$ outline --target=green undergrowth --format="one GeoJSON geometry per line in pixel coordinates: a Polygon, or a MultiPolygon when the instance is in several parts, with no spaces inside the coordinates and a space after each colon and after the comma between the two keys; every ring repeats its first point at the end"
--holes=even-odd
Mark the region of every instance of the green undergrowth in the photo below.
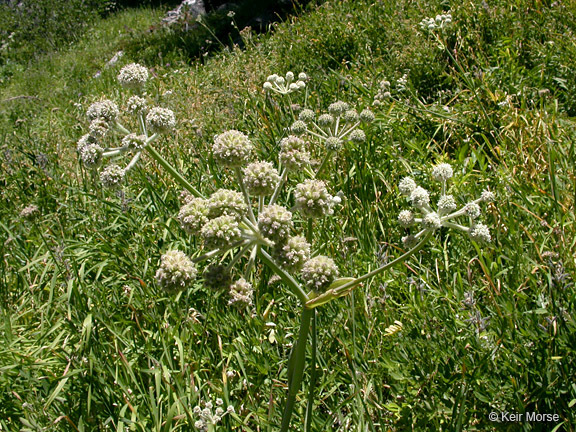
{"type": "MultiPolygon", "coordinates": [[[[571,2],[348,1],[314,4],[264,34],[243,31],[241,46],[224,46],[199,60],[161,58],[162,40],[151,37],[145,51],[129,50],[112,68],[104,65],[160,19],[164,10],[144,9],[123,11],[95,23],[71,48],[54,52],[2,79],[0,91],[0,317],[0,430],[157,431],[194,431],[194,405],[220,397],[237,412],[224,418],[219,430],[270,431],[278,429],[286,391],[286,362],[298,331],[298,302],[264,272],[252,310],[229,307],[226,291],[210,291],[199,282],[174,298],[161,291],[154,278],[161,254],[175,246],[192,255],[198,246],[178,225],[179,187],[148,158],[133,171],[120,193],[103,190],[92,173],[79,165],[74,147],[88,125],[84,112],[90,103],[108,96],[122,103],[129,95],[114,84],[120,67],[135,60],[151,68],[150,97],[177,113],[177,130],[154,145],[193,184],[208,189],[230,184],[228,173],[217,168],[209,154],[214,135],[233,128],[246,132],[257,144],[258,157],[275,161],[279,142],[292,122],[290,104],[322,110],[338,99],[372,110],[377,115],[364,143],[347,145],[330,164],[325,177],[344,198],[334,217],[317,224],[314,238],[322,253],[334,257],[343,276],[358,276],[401,254],[403,231],[396,222],[397,213],[407,207],[396,186],[406,174],[434,190],[428,179],[433,163],[448,162],[455,168],[454,194],[463,203],[489,188],[498,197],[484,215],[494,241],[481,247],[458,233],[440,231],[431,245],[409,261],[318,311],[317,402],[311,431],[448,430],[574,430],[576,402],[576,323],[574,318],[575,190],[576,47],[573,42],[576,20],[571,2]],[[295,93],[290,100],[263,94],[262,85],[269,74],[305,71],[310,78],[305,93],[295,93]],[[489,412],[559,414],[555,423],[496,423],[489,420],[489,412]],[[454,21],[439,41],[420,31],[420,20],[450,10],[454,21]],[[20,217],[20,211],[30,203],[39,206],[40,216],[34,221],[20,217]],[[391,97],[373,105],[383,80],[390,81],[391,97]],[[397,81],[406,73],[406,88],[399,91],[397,81]]],[[[293,430],[304,430],[305,392],[297,400],[293,430]]]]}

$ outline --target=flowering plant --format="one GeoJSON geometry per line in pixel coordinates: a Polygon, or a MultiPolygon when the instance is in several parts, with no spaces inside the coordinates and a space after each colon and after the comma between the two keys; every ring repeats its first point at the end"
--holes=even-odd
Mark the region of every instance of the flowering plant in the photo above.
{"type": "MultiPolygon", "coordinates": [[[[121,70],[118,79],[127,88],[138,93],[129,99],[126,111],[138,117],[139,133],[130,132],[119,120],[119,108],[111,101],[105,100],[89,106],[90,132],[79,140],[78,149],[80,158],[87,167],[98,168],[106,157],[117,157],[130,153],[133,157],[124,169],[114,163],[101,170],[100,179],[104,186],[119,187],[128,171],[134,167],[144,150],[165,168],[186,192],[177,217],[184,231],[199,238],[202,246],[192,257],[179,250],[169,250],[162,257],[156,276],[157,283],[169,294],[176,294],[188,288],[200,274],[206,285],[223,287],[229,290],[230,303],[241,307],[252,303],[254,282],[260,273],[257,268],[267,266],[299,300],[302,306],[300,330],[288,364],[289,389],[280,431],[288,431],[297,393],[303,380],[307,342],[310,335],[315,341],[315,330],[316,308],[346,295],[365,281],[404,261],[423,248],[435,231],[443,227],[465,231],[475,241],[490,242],[490,235],[486,226],[476,221],[480,213],[479,203],[493,199],[493,194],[486,190],[478,200],[470,202],[458,210],[453,195],[447,195],[447,181],[454,174],[451,166],[445,163],[435,166],[431,175],[441,183],[441,194],[436,211],[431,207],[429,193],[408,176],[399,183],[399,192],[408,197],[416,212],[402,210],[398,220],[403,227],[421,226],[419,232],[404,238],[405,252],[394,260],[362,276],[340,278],[339,268],[332,258],[316,253],[312,243],[314,226],[319,218],[336,217],[341,199],[321,177],[328,160],[348,141],[363,142],[367,135],[360,127],[376,120],[370,110],[357,111],[340,100],[328,106],[328,112],[317,116],[312,109],[304,109],[280,141],[276,167],[273,162],[255,159],[255,145],[248,135],[238,130],[225,131],[214,138],[211,150],[213,161],[233,174],[237,189],[222,188],[206,194],[197,190],[151,146],[159,134],[171,131],[176,125],[174,113],[166,108],[148,108],[146,100],[141,96],[148,72],[140,65],[129,65],[121,70]],[[121,147],[107,147],[101,144],[110,130],[123,135],[121,147]],[[460,225],[453,220],[467,215],[471,222],[470,228],[460,225]],[[321,145],[314,146],[320,154],[312,154],[311,140],[321,145]],[[322,157],[321,163],[312,163],[315,156],[322,157]],[[198,266],[207,261],[202,273],[198,266]]],[[[288,72],[285,79],[273,74],[264,85],[264,89],[283,95],[295,92],[305,87],[306,74],[299,74],[299,81],[293,82],[295,74],[288,72]]],[[[204,425],[211,419],[206,407],[198,413],[206,412],[204,425]]],[[[307,416],[309,422],[312,407],[309,402],[307,416]]]]}

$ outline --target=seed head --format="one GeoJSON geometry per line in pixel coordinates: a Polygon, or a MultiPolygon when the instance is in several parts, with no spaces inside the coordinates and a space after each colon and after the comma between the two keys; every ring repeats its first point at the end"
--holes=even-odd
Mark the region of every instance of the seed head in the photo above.
{"type": "Polygon", "coordinates": [[[364,123],[370,123],[374,121],[375,120],[375,116],[373,112],[372,111],[368,109],[364,109],[360,114],[360,120],[364,123]]]}
{"type": "Polygon", "coordinates": [[[472,202],[465,205],[464,209],[466,213],[471,219],[475,219],[479,217],[481,213],[481,209],[479,205],[474,202],[472,202]]]}
{"type": "Polygon", "coordinates": [[[105,137],[109,130],[109,123],[101,118],[96,119],[92,120],[89,126],[89,135],[96,140],[101,139],[105,137]]]}
{"type": "Polygon", "coordinates": [[[292,125],[290,129],[291,132],[296,135],[301,135],[305,133],[306,131],[306,124],[305,122],[301,120],[296,120],[292,125]]]}
{"type": "Polygon", "coordinates": [[[96,144],[97,140],[89,134],[85,134],[78,140],[76,148],[77,152],[80,153],[85,146],[92,144],[96,144]]]}
{"type": "Polygon", "coordinates": [[[315,120],[315,112],[310,109],[304,109],[300,112],[299,116],[299,120],[300,120],[306,123],[309,123],[315,120]]]}
{"type": "Polygon", "coordinates": [[[241,231],[238,223],[233,216],[224,215],[208,221],[201,229],[201,235],[204,240],[206,247],[210,249],[215,249],[224,248],[241,239],[241,231]]]}
{"type": "Polygon", "coordinates": [[[441,196],[438,202],[438,213],[441,215],[445,215],[450,213],[456,210],[457,206],[456,202],[453,196],[451,195],[445,195],[441,196]]]}
{"type": "Polygon", "coordinates": [[[142,135],[138,135],[134,133],[127,134],[122,140],[122,146],[137,150],[141,150],[145,147],[146,143],[146,136],[142,135]]]}
{"type": "Polygon", "coordinates": [[[424,207],[428,205],[430,201],[429,194],[427,190],[419,186],[415,187],[410,195],[410,199],[415,207],[424,207]]]}
{"type": "Polygon", "coordinates": [[[349,111],[349,105],[346,103],[341,101],[337,101],[337,102],[330,104],[328,108],[328,112],[334,115],[340,115],[344,114],[348,109],[349,111]]]}
{"type": "Polygon", "coordinates": [[[96,168],[101,164],[102,160],[103,149],[97,144],[88,144],[80,149],[79,155],[82,162],[87,168],[96,168]]]}
{"type": "Polygon", "coordinates": [[[121,69],[117,77],[118,80],[122,86],[133,89],[137,89],[143,86],[146,82],[148,78],[149,74],[147,68],[141,65],[135,63],[131,63],[121,69]]]}
{"type": "Polygon", "coordinates": [[[442,226],[442,222],[440,216],[435,212],[430,212],[425,215],[422,221],[422,226],[427,229],[434,230],[438,229],[442,226]]]}
{"type": "Polygon", "coordinates": [[[329,194],[324,181],[311,179],[308,179],[296,186],[295,195],[296,206],[300,211],[303,216],[311,218],[318,218],[327,215],[332,214],[333,197],[329,194]]]}
{"type": "Polygon", "coordinates": [[[193,197],[188,200],[186,204],[181,207],[178,216],[181,226],[184,230],[190,234],[195,235],[199,234],[202,228],[208,221],[209,209],[205,199],[193,197]]]}
{"type": "Polygon", "coordinates": [[[318,292],[324,291],[338,276],[339,272],[337,267],[333,260],[325,256],[317,256],[307,261],[303,266],[301,273],[303,281],[308,288],[318,292]]]}
{"type": "Polygon", "coordinates": [[[265,237],[275,242],[280,242],[288,237],[293,226],[292,217],[292,213],[282,206],[273,204],[273,205],[265,206],[258,216],[258,229],[265,237]]]}
{"type": "Polygon", "coordinates": [[[197,273],[197,268],[193,262],[184,252],[177,250],[169,251],[161,257],[161,263],[159,268],[156,273],[156,279],[159,285],[169,294],[174,294],[185,289],[196,277],[197,273]]]}
{"type": "Polygon", "coordinates": [[[253,144],[245,134],[236,130],[229,130],[217,136],[216,137],[212,148],[214,157],[217,161],[228,167],[238,167],[243,165],[249,161],[252,155],[253,149],[253,144]]]}
{"type": "Polygon", "coordinates": [[[485,202],[493,202],[495,199],[495,194],[492,192],[488,190],[484,190],[481,195],[481,200],[485,202]]]}
{"type": "Polygon", "coordinates": [[[323,114],[318,117],[318,125],[325,127],[330,126],[334,123],[334,116],[330,114],[323,114]]]}
{"type": "Polygon", "coordinates": [[[244,183],[249,193],[255,196],[265,196],[273,193],[280,179],[277,171],[270,162],[255,162],[250,164],[243,170],[244,174],[244,183]]]}
{"type": "Polygon", "coordinates": [[[346,122],[350,123],[354,123],[358,121],[359,120],[359,116],[356,110],[352,109],[345,111],[343,115],[342,114],[342,119],[346,122]]]}
{"type": "Polygon", "coordinates": [[[350,133],[349,139],[351,140],[351,141],[360,143],[365,141],[366,139],[366,135],[364,131],[360,129],[356,129],[350,133]]]}
{"type": "Polygon", "coordinates": [[[327,138],[325,142],[325,146],[327,150],[336,152],[342,148],[343,143],[341,139],[335,136],[334,136],[327,138]]]}
{"type": "Polygon", "coordinates": [[[176,122],[175,116],[172,110],[165,108],[157,107],[153,107],[148,113],[146,117],[146,122],[150,131],[153,133],[165,133],[169,132],[175,128],[176,122]]]}

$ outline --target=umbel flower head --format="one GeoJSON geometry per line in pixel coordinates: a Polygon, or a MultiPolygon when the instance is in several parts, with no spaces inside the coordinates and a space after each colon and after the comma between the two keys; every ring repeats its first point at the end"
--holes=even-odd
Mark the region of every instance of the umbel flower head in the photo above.
{"type": "Polygon", "coordinates": [[[115,164],[112,164],[105,167],[100,174],[100,180],[103,186],[109,188],[116,188],[120,186],[124,180],[125,172],[121,167],[115,164]]]}
{"type": "Polygon", "coordinates": [[[161,257],[161,264],[156,273],[156,279],[159,285],[169,294],[173,294],[183,290],[196,278],[197,272],[197,268],[193,262],[184,252],[177,250],[168,251],[168,252],[161,257]]]}
{"type": "Polygon", "coordinates": [[[289,238],[285,243],[280,243],[276,244],[273,255],[276,260],[278,261],[281,266],[291,271],[297,271],[301,270],[305,262],[306,262],[310,259],[311,251],[311,246],[303,236],[294,236],[289,238]]]}
{"type": "Polygon", "coordinates": [[[208,222],[209,210],[206,200],[201,198],[192,197],[182,206],[178,215],[178,219],[183,229],[190,234],[195,235],[199,234],[203,226],[208,222]]]}
{"type": "Polygon", "coordinates": [[[247,163],[251,158],[253,150],[253,145],[249,138],[242,132],[235,130],[230,130],[216,136],[212,149],[214,158],[219,162],[228,167],[239,167],[247,163]]]}
{"type": "Polygon", "coordinates": [[[363,123],[369,123],[375,119],[374,113],[367,109],[363,110],[360,114],[346,102],[338,101],[329,105],[328,109],[328,113],[323,113],[316,118],[315,113],[309,109],[302,110],[298,119],[291,125],[290,129],[291,133],[301,136],[307,134],[313,139],[317,139],[328,151],[334,153],[339,151],[346,142],[362,142],[366,140],[366,135],[364,131],[357,128],[363,123]]]}
{"type": "Polygon", "coordinates": [[[296,186],[295,195],[296,206],[303,216],[310,218],[317,218],[332,214],[333,198],[333,196],[329,194],[324,181],[312,179],[308,179],[296,186]]]}
{"type": "Polygon", "coordinates": [[[253,162],[243,169],[244,175],[244,183],[249,193],[255,196],[264,196],[271,195],[274,191],[280,179],[277,171],[270,162],[253,162]]]}
{"type": "Polygon", "coordinates": [[[146,117],[146,122],[150,132],[155,133],[164,133],[169,132],[175,128],[176,122],[175,116],[172,110],[165,108],[157,107],[153,107],[148,113],[146,117]]]}
{"type": "Polygon", "coordinates": [[[305,82],[308,78],[306,74],[302,72],[298,75],[298,79],[295,81],[295,76],[293,72],[287,72],[284,78],[276,74],[270,75],[267,79],[263,86],[263,90],[274,92],[280,94],[289,94],[300,90],[306,87],[306,83],[305,82]]]}
{"type": "Polygon", "coordinates": [[[407,196],[414,207],[414,212],[404,209],[398,216],[399,223],[404,227],[419,226],[420,230],[417,234],[404,237],[403,241],[406,247],[410,248],[414,247],[425,233],[436,230],[442,227],[453,228],[467,233],[470,238],[480,243],[487,243],[491,241],[491,236],[487,226],[477,221],[481,214],[480,202],[494,201],[494,193],[485,190],[477,200],[467,203],[459,209],[453,196],[446,194],[446,183],[453,175],[453,168],[448,163],[441,163],[433,168],[432,177],[441,183],[441,195],[437,203],[436,209],[432,209],[430,195],[428,191],[420,186],[410,177],[406,177],[401,180],[398,187],[402,195],[407,196]],[[465,227],[455,221],[461,217],[467,217],[470,225],[465,227]]]}
{"type": "Polygon", "coordinates": [[[292,135],[282,139],[280,142],[280,151],[279,155],[280,161],[285,168],[290,171],[296,171],[301,169],[310,163],[310,154],[306,148],[306,143],[302,138],[292,135]]]}
{"type": "Polygon", "coordinates": [[[332,259],[325,256],[317,256],[307,261],[303,266],[301,273],[303,281],[308,288],[318,292],[323,292],[338,276],[339,272],[335,263],[332,259]]]}
{"type": "Polygon", "coordinates": [[[208,221],[202,228],[201,234],[207,248],[214,249],[224,248],[241,239],[241,231],[238,222],[234,216],[224,215],[208,221]]]}
{"type": "Polygon", "coordinates": [[[243,277],[231,284],[229,290],[230,296],[229,305],[233,304],[242,305],[252,305],[254,288],[251,283],[247,282],[243,277]]]}
{"type": "Polygon", "coordinates": [[[258,217],[258,227],[261,233],[267,238],[275,242],[280,242],[289,236],[293,226],[292,217],[292,213],[282,206],[274,204],[263,208],[258,217]]]}
{"type": "Polygon", "coordinates": [[[127,88],[137,89],[142,87],[146,82],[148,78],[149,74],[147,68],[141,65],[135,63],[131,63],[121,69],[117,77],[117,78],[121,85],[127,88]]]}
{"type": "Polygon", "coordinates": [[[86,113],[88,118],[92,121],[98,119],[103,120],[107,122],[111,122],[115,121],[119,114],[119,109],[117,105],[113,102],[109,100],[102,100],[94,103],[88,108],[86,113]]]}

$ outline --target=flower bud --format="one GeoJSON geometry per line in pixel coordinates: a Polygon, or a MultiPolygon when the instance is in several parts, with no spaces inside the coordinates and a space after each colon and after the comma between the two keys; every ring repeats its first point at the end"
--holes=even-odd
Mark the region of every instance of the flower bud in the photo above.
{"type": "Polygon", "coordinates": [[[404,177],[400,182],[398,187],[401,194],[406,196],[410,196],[413,191],[417,186],[415,182],[412,178],[408,177],[404,177]]]}
{"type": "Polygon", "coordinates": [[[242,193],[233,190],[223,189],[219,189],[211,195],[206,202],[210,219],[224,215],[232,216],[237,219],[245,214],[248,210],[248,206],[245,201],[242,193]]]}

